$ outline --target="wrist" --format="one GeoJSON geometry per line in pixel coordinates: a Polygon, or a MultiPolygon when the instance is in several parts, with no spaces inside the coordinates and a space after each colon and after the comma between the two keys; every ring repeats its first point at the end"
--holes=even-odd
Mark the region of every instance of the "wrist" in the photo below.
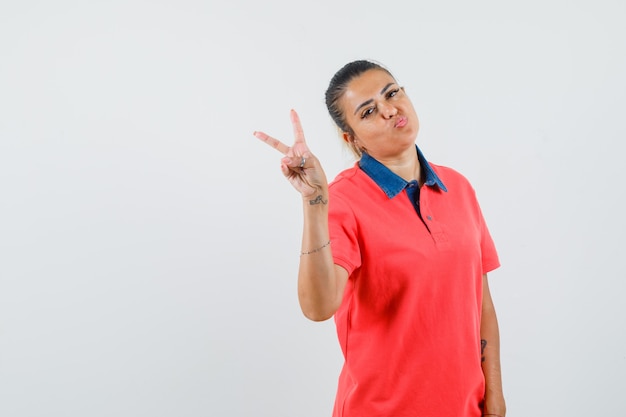
{"type": "Polygon", "coordinates": [[[304,205],[313,207],[322,206],[328,206],[328,195],[327,191],[321,190],[317,190],[317,191],[309,195],[302,197],[304,205]]]}

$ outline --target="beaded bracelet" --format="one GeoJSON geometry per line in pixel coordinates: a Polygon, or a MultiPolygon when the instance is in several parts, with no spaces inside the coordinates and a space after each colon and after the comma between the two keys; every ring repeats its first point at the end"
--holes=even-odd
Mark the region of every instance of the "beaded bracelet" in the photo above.
{"type": "Polygon", "coordinates": [[[312,250],[311,251],[301,252],[301,256],[311,254],[317,252],[330,245],[331,241],[329,239],[329,241],[320,247],[312,250]]]}

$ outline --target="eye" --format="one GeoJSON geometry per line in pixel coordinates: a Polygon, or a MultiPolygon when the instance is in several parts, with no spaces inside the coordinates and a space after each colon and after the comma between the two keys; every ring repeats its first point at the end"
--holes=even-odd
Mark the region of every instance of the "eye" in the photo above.
{"type": "Polygon", "coordinates": [[[396,88],[392,90],[390,90],[387,94],[387,98],[392,98],[394,97],[399,93],[400,89],[401,88],[396,88]]]}
{"type": "Polygon", "coordinates": [[[365,110],[361,115],[361,118],[364,119],[374,113],[375,107],[370,107],[366,109],[365,110]]]}

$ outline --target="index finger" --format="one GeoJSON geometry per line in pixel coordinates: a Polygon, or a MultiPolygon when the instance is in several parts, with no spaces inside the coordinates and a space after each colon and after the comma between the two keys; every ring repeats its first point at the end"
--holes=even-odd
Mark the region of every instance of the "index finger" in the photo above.
{"type": "Polygon", "coordinates": [[[277,139],[270,136],[262,132],[254,131],[253,135],[264,142],[276,149],[280,152],[285,155],[290,151],[290,147],[286,145],[277,139]]]}
{"type": "Polygon", "coordinates": [[[294,145],[298,143],[306,144],[304,134],[299,117],[296,111],[292,109],[290,114],[294,132],[294,145]]]}

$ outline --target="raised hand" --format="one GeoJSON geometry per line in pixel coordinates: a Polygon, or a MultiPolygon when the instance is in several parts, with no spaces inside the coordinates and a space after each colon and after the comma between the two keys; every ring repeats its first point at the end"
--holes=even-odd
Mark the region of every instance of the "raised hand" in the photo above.
{"type": "Polygon", "coordinates": [[[325,174],[318,159],[311,153],[306,143],[300,120],[295,110],[291,110],[290,116],[294,131],[294,144],[290,147],[278,140],[262,132],[254,132],[254,136],[281,152],[284,156],[281,160],[281,170],[283,174],[297,191],[304,197],[310,197],[317,193],[325,191],[328,185],[325,174]]]}

